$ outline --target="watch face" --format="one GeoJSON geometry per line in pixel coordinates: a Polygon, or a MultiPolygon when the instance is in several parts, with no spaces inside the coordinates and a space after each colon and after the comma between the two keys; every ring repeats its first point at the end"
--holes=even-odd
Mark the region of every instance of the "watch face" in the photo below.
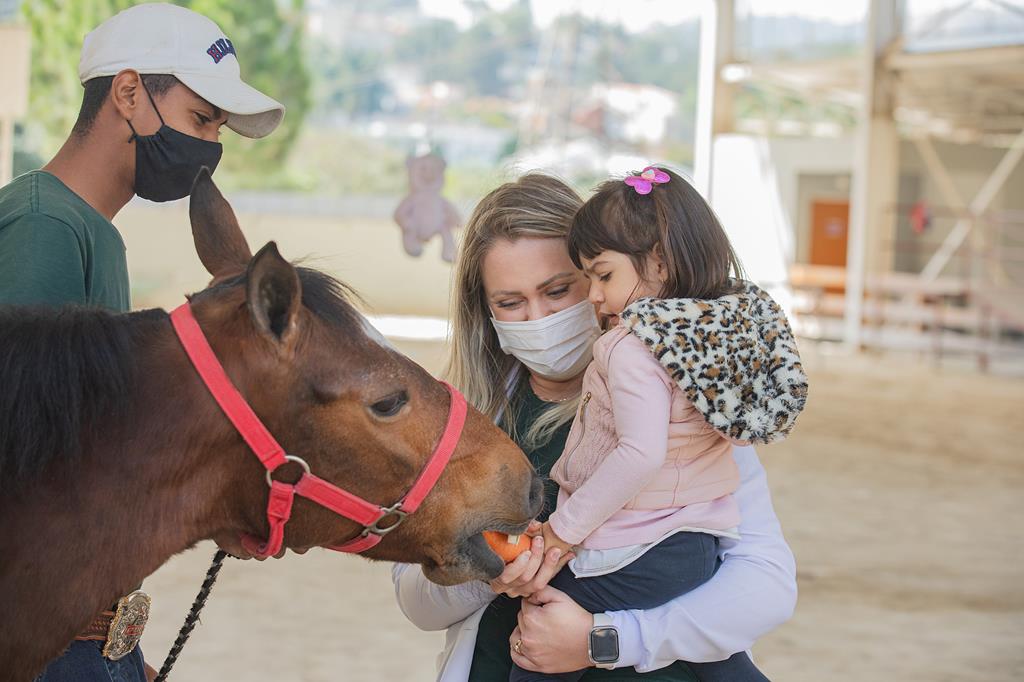
{"type": "Polygon", "coordinates": [[[591,657],[595,663],[614,663],[618,661],[619,655],[618,633],[614,627],[599,627],[591,631],[590,636],[590,641],[591,657]]]}

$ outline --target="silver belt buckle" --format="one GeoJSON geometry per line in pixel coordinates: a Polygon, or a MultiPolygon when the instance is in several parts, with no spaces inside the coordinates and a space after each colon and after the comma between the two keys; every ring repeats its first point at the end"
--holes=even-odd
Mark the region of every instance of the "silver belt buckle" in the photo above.
{"type": "Polygon", "coordinates": [[[119,600],[107,634],[106,642],[102,651],[103,656],[114,661],[119,660],[132,652],[141,638],[150,613],[151,599],[147,594],[139,590],[126,595],[119,600]]]}

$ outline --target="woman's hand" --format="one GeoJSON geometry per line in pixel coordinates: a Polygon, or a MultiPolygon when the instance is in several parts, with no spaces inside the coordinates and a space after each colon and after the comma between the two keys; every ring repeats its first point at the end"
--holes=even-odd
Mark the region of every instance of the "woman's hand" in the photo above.
{"type": "Polygon", "coordinates": [[[514,663],[527,670],[550,674],[574,671],[592,666],[588,653],[589,633],[593,626],[593,616],[564,593],[552,587],[545,587],[527,600],[523,599],[518,619],[519,625],[513,632],[510,638],[511,655],[514,663]]]}
{"type": "MultiPolygon", "coordinates": [[[[488,583],[496,594],[506,594],[511,597],[519,597],[528,596],[544,588],[559,570],[573,557],[572,553],[563,553],[558,547],[545,552],[544,536],[538,533],[533,539],[530,550],[520,555],[512,562],[508,564],[502,574],[488,583]]],[[[527,532],[532,534],[541,532],[541,524],[535,521],[531,525],[527,532]]]]}

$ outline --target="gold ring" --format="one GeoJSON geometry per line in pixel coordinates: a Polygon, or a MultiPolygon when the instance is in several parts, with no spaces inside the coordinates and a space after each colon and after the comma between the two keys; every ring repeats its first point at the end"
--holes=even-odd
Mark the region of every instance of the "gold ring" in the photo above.
{"type": "Polygon", "coordinates": [[[513,648],[514,652],[518,655],[522,655],[521,649],[522,643],[523,645],[523,639],[518,639],[513,646],[513,648]]]}

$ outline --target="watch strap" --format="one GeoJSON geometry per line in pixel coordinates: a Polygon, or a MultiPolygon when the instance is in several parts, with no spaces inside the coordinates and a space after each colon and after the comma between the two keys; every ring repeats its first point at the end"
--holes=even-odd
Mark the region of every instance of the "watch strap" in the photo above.
{"type": "Polygon", "coordinates": [[[591,661],[597,668],[606,669],[614,669],[618,661],[617,657],[615,661],[607,662],[599,662],[594,660],[591,648],[591,637],[596,630],[603,629],[612,629],[616,634],[616,641],[618,632],[614,624],[612,617],[606,613],[595,613],[593,616],[593,624],[590,637],[588,637],[588,655],[591,661]]]}

